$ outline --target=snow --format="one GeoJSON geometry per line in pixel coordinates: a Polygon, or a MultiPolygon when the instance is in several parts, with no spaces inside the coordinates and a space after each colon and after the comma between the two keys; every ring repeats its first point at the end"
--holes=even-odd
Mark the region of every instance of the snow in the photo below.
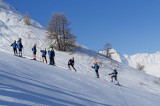
{"type": "Polygon", "coordinates": [[[12,42],[13,43],[14,40],[18,40],[18,38],[22,38],[22,42],[25,47],[23,48],[24,50],[23,54],[25,54],[30,56],[33,55],[29,53],[31,47],[35,44],[37,44],[38,48],[38,53],[40,48],[41,50],[42,48],[47,46],[47,44],[45,42],[46,37],[45,39],[46,32],[45,28],[38,23],[33,20],[31,20],[31,26],[28,26],[24,24],[24,15],[20,13],[14,8],[4,2],[2,3],[0,3],[0,40],[0,45],[1,49],[9,51],[12,51],[12,49],[10,46],[12,42]]]}
{"type": "MultiPolygon", "coordinates": [[[[80,50],[78,50],[74,53],[67,53],[63,52],[55,51],[56,55],[55,58],[56,66],[52,66],[41,62],[41,54],[39,50],[47,48],[46,40],[45,38],[46,32],[45,28],[38,23],[32,20],[32,26],[28,26],[24,25],[23,18],[23,14],[20,13],[14,8],[8,4],[3,2],[4,3],[0,3],[0,67],[0,105],[8,105],[17,106],[21,105],[44,106],[50,105],[54,106],[65,105],[74,106],[72,105],[89,106],[159,106],[160,92],[160,79],[158,78],[136,70],[130,67],[122,62],[127,62],[124,57],[124,61],[118,62],[113,60],[107,59],[102,54],[98,54],[98,58],[95,58],[96,52],[89,49],[83,46],[80,50]],[[10,46],[13,41],[19,39],[17,38],[22,38],[22,42],[24,47],[23,54],[24,58],[13,56],[13,52],[10,46]],[[118,86],[110,82],[110,77],[108,74],[112,72],[112,67],[117,68],[118,72],[118,80],[122,86],[118,86]],[[95,61],[101,62],[99,73],[100,75],[100,79],[95,78],[95,71],[91,67],[95,61]],[[77,72],[68,69],[67,62],[71,57],[75,57],[75,67],[77,70],[77,72]],[[32,53],[31,49],[35,42],[38,50],[37,58],[40,61],[30,60],[32,57],[32,53]]],[[[122,58],[122,55],[118,56],[117,54],[117,58],[122,58]]]]}
{"type": "MultiPolygon", "coordinates": [[[[125,54],[123,55],[117,52],[116,50],[112,49],[111,52],[113,52],[112,57],[112,59],[122,63],[130,66],[134,68],[137,68],[137,65],[138,63],[144,66],[144,71],[149,74],[157,77],[160,77],[160,70],[159,72],[160,66],[160,52],[157,52],[153,54],[143,53],[138,53],[134,55],[129,56],[125,54]]],[[[102,51],[100,51],[100,53],[105,55],[106,53],[106,51],[104,50],[102,51]]]]}
{"type": "MultiPolygon", "coordinates": [[[[159,84],[155,83],[156,78],[135,70],[131,68],[126,66],[120,65],[118,69],[119,73],[118,77],[119,81],[122,86],[118,86],[104,80],[106,77],[109,81],[111,77],[104,75],[113,71],[107,66],[100,69],[100,79],[95,78],[95,72],[91,69],[86,73],[87,70],[80,70],[80,67],[85,68],[80,64],[80,60],[76,60],[76,66],[78,72],[71,71],[67,69],[62,68],[55,66],[51,66],[47,64],[25,58],[17,57],[7,53],[1,51],[0,56],[0,105],[103,105],[126,106],[140,105],[143,106],[152,106],[150,105],[158,106],[160,102],[159,103],[160,95],[159,84]]],[[[83,56],[86,58],[89,56],[83,56]]],[[[76,54],[78,58],[78,54],[76,54]]]]}

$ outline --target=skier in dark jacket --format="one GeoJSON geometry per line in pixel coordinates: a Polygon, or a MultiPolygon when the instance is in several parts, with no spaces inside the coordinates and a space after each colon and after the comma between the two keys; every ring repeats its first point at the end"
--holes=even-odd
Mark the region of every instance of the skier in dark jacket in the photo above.
{"type": "Polygon", "coordinates": [[[112,75],[111,78],[112,79],[111,82],[113,82],[113,77],[118,84],[119,82],[117,80],[117,76],[118,72],[117,72],[116,68],[113,68],[113,73],[108,74],[111,75],[112,75]]]}
{"type": "Polygon", "coordinates": [[[47,62],[46,56],[47,52],[46,49],[44,50],[40,50],[40,51],[42,54],[42,59],[43,63],[45,58],[46,64],[47,62]]]}
{"type": "Polygon", "coordinates": [[[14,55],[17,55],[17,44],[15,39],[14,43],[11,44],[12,48],[13,46],[14,55]]]}
{"type": "Polygon", "coordinates": [[[22,50],[23,46],[21,40],[21,39],[20,37],[17,43],[17,45],[19,52],[19,54],[18,55],[22,57],[22,50]]]}
{"type": "Polygon", "coordinates": [[[98,72],[99,66],[96,61],[94,64],[95,65],[91,67],[94,69],[95,69],[96,75],[98,79],[99,77],[99,73],[98,72]]]}
{"type": "Polygon", "coordinates": [[[72,67],[75,71],[76,73],[76,69],[74,67],[74,57],[71,57],[73,58],[68,61],[68,66],[71,71],[70,65],[71,67],[72,65],[72,67]]]}
{"type": "Polygon", "coordinates": [[[50,50],[48,52],[49,57],[50,61],[49,65],[50,64],[51,65],[55,65],[54,56],[55,58],[55,53],[53,49],[54,48],[50,48],[50,50]]]}
{"type": "Polygon", "coordinates": [[[33,55],[33,59],[36,60],[36,56],[37,48],[36,50],[36,45],[35,43],[33,49],[32,47],[33,55]]]}

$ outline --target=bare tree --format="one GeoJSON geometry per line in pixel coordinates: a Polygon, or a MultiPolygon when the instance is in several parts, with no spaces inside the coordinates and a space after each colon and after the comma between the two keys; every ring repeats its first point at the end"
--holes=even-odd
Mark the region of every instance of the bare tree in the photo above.
{"type": "Polygon", "coordinates": [[[47,28],[47,39],[48,39],[53,43],[49,44],[51,45],[56,49],[62,51],[71,51],[75,48],[77,47],[75,41],[76,43],[76,38],[71,32],[71,28],[68,26],[72,23],[68,22],[68,21],[64,13],[58,14],[60,13],[53,13],[53,14],[47,28]]]}
{"type": "Polygon", "coordinates": [[[30,24],[31,26],[31,20],[28,13],[24,15],[24,23],[29,26],[30,24]]]}
{"type": "Polygon", "coordinates": [[[105,49],[103,50],[106,50],[106,57],[111,59],[111,54],[113,54],[109,51],[112,49],[112,44],[110,43],[106,43],[104,47],[105,49]]]}
{"type": "Polygon", "coordinates": [[[142,65],[139,63],[137,63],[137,70],[144,71],[144,65],[142,65]]]}

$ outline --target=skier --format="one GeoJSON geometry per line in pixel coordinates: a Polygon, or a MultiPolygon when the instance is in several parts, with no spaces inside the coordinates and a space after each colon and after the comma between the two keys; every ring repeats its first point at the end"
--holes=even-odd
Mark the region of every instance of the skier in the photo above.
{"type": "Polygon", "coordinates": [[[71,71],[70,65],[71,67],[72,65],[72,67],[75,71],[76,73],[76,69],[74,67],[74,57],[71,57],[73,58],[68,61],[68,66],[71,71]]]}
{"type": "Polygon", "coordinates": [[[36,56],[37,48],[36,50],[36,45],[35,43],[32,49],[33,53],[33,60],[36,60],[36,56]]]}
{"type": "Polygon", "coordinates": [[[113,73],[108,74],[111,75],[112,75],[111,78],[112,79],[111,82],[113,82],[113,77],[117,83],[118,85],[119,83],[117,80],[117,75],[118,73],[116,68],[111,68],[113,69],[113,73]]]}
{"type": "Polygon", "coordinates": [[[50,64],[51,65],[55,65],[54,56],[55,58],[55,53],[53,49],[54,48],[50,48],[50,50],[48,52],[49,57],[50,61],[49,65],[50,64]]]}
{"type": "Polygon", "coordinates": [[[94,68],[96,73],[97,78],[99,78],[99,73],[98,72],[99,66],[96,61],[95,63],[94,61],[94,66],[92,66],[93,70],[94,68]]]}
{"type": "Polygon", "coordinates": [[[16,40],[13,41],[15,42],[10,45],[13,46],[14,55],[17,55],[17,45],[16,40]]]}
{"type": "Polygon", "coordinates": [[[21,58],[22,56],[22,50],[23,46],[21,40],[21,39],[20,37],[17,43],[17,45],[19,52],[18,56],[19,55],[21,58]]]}
{"type": "Polygon", "coordinates": [[[42,60],[44,63],[44,58],[47,64],[46,53],[47,55],[46,47],[45,50],[40,50],[40,51],[42,54],[42,60]]]}

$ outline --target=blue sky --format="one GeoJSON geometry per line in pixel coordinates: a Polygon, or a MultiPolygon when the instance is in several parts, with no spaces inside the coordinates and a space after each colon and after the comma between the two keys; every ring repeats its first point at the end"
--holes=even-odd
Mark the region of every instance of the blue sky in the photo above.
{"type": "Polygon", "coordinates": [[[29,13],[31,18],[35,20],[44,26],[48,26],[47,25],[53,12],[64,12],[70,22],[72,22],[71,26],[72,28],[72,33],[77,36],[77,42],[87,47],[96,51],[102,50],[106,42],[110,42],[112,45],[112,47],[122,54],[127,54],[131,55],[137,53],[153,53],[160,50],[160,0],[3,0],[16,8],[18,8],[20,12],[25,13],[29,13]]]}

